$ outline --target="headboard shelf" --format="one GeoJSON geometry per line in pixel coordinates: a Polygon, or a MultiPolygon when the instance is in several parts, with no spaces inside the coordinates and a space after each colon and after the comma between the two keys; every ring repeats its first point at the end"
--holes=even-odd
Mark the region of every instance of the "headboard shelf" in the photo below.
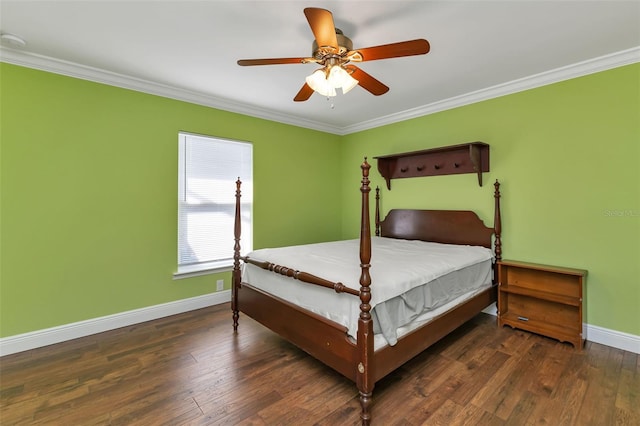
{"type": "Polygon", "coordinates": [[[391,179],[443,175],[473,173],[477,174],[479,186],[482,186],[482,172],[489,172],[489,145],[483,142],[471,142],[462,144],[428,149],[417,151],[381,156],[376,157],[379,171],[386,181],[387,189],[391,190],[391,179]]]}

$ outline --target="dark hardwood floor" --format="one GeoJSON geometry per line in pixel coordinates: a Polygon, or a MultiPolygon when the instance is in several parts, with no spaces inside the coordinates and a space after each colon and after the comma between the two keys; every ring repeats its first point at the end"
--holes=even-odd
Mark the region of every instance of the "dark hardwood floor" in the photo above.
{"type": "MultiPolygon", "coordinates": [[[[359,404],[354,384],[241,314],[239,333],[234,336],[229,305],[220,305],[0,358],[1,407],[0,420],[1,425],[51,424],[56,425],[348,425],[359,423],[359,404]]],[[[547,338],[507,328],[497,329],[495,318],[482,313],[449,336],[376,384],[373,396],[373,424],[382,425],[640,425],[640,355],[589,342],[582,352],[547,338]]]]}

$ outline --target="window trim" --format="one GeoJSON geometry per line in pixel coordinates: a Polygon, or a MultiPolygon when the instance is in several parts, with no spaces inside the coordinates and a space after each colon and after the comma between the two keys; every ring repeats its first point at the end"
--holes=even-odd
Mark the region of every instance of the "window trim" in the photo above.
{"type": "Polygon", "coordinates": [[[191,277],[207,275],[219,273],[229,272],[233,270],[233,260],[225,260],[223,261],[209,262],[192,265],[178,266],[177,271],[173,275],[173,279],[177,280],[191,277]]]}

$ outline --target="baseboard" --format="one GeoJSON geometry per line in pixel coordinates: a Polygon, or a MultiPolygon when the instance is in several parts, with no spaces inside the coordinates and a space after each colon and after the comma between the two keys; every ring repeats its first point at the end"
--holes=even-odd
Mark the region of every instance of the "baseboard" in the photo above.
{"type": "MultiPolygon", "coordinates": [[[[585,326],[586,340],[596,343],[635,353],[640,355],[640,336],[630,334],[587,324],[585,326]]],[[[483,312],[492,315],[497,316],[497,308],[495,303],[482,310],[483,312]]]]}
{"type": "MultiPolygon", "coordinates": [[[[230,290],[223,291],[134,310],[107,316],[9,337],[0,339],[0,356],[3,356],[70,340],[147,321],[219,304],[229,302],[231,297],[230,290]]],[[[640,336],[634,335],[587,324],[586,326],[587,340],[593,342],[635,353],[640,355],[640,336]]],[[[495,304],[493,304],[482,311],[495,316],[497,312],[495,304]]]]}
{"type": "Polygon", "coordinates": [[[0,356],[3,356],[70,340],[91,335],[168,316],[227,302],[231,300],[231,291],[227,290],[195,297],[129,311],[41,330],[8,337],[0,339],[0,356]]]}
{"type": "Polygon", "coordinates": [[[586,337],[588,341],[613,347],[638,354],[640,354],[640,336],[630,334],[587,324],[586,327],[586,337]]]}

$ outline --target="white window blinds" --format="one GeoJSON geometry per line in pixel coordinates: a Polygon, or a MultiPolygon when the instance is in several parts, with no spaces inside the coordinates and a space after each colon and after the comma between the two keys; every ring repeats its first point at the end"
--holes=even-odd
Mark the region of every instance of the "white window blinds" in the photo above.
{"type": "Polygon", "coordinates": [[[239,177],[242,182],[242,230],[241,245],[243,254],[250,251],[252,246],[252,147],[251,143],[232,141],[180,132],[179,137],[178,224],[178,273],[199,271],[230,266],[233,262],[235,199],[236,181],[239,177]]]}

